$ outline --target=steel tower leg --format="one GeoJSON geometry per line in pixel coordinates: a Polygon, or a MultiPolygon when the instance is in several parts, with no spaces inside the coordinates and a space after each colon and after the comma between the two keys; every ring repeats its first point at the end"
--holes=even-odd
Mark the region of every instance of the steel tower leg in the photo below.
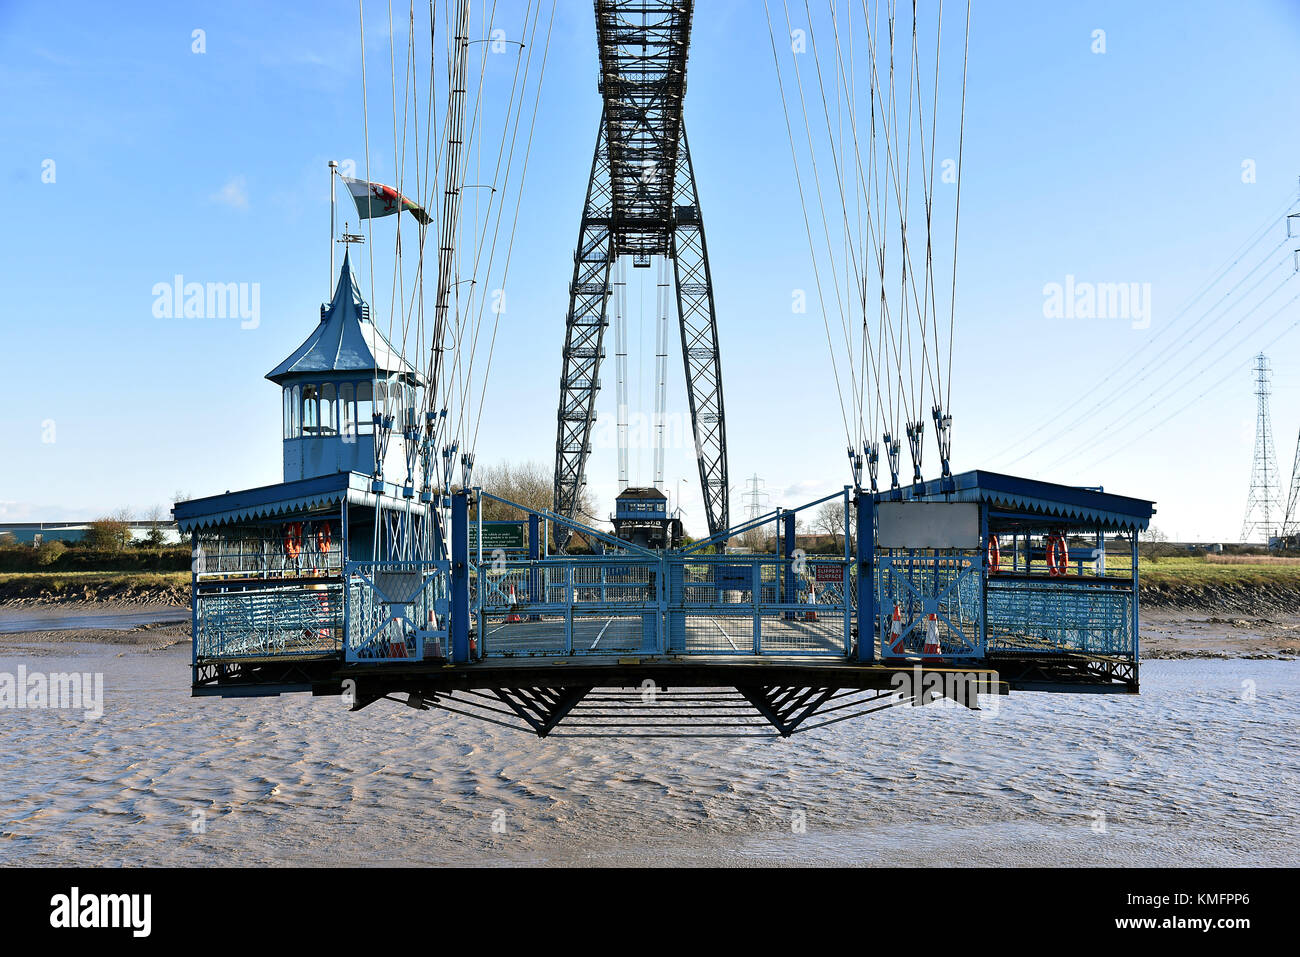
{"type": "Polygon", "coordinates": [[[729,528],[729,494],[724,407],[717,324],[704,229],[684,122],[680,138],[674,198],[672,246],[685,373],[702,492],[710,536],[729,528]]]}
{"type": "MultiPolygon", "coordinates": [[[[610,169],[605,120],[602,116],[578,240],[567,318],[558,414],[554,490],[554,511],[565,518],[577,519],[591,439],[607,315],[611,267],[616,258],[611,229],[611,202],[610,169]]],[[[571,534],[566,527],[556,525],[556,546],[563,549],[571,534]]]]}

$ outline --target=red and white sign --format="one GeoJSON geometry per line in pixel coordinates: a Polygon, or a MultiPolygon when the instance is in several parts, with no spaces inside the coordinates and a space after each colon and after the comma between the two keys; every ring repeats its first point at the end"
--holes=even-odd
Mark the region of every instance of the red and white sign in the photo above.
{"type": "Polygon", "coordinates": [[[813,566],[815,579],[818,583],[829,584],[842,584],[844,580],[844,564],[817,564],[813,566]]]}

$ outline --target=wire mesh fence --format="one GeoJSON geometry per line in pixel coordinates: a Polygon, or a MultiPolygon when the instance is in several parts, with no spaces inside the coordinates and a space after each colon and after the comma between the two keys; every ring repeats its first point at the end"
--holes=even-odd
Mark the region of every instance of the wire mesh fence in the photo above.
{"type": "Polygon", "coordinates": [[[988,651],[1032,653],[1079,653],[1136,658],[1135,636],[1132,629],[1133,595],[1131,587],[1102,586],[1061,581],[1040,583],[992,579],[988,585],[988,651]]]}
{"type": "Polygon", "coordinates": [[[347,622],[346,659],[360,662],[405,661],[447,657],[449,632],[450,586],[450,563],[445,561],[422,562],[348,563],[347,622]]]}
{"type": "Polygon", "coordinates": [[[341,584],[300,587],[290,586],[262,588],[199,590],[195,593],[195,655],[198,660],[255,658],[337,653],[343,645],[343,593],[341,584]]]}

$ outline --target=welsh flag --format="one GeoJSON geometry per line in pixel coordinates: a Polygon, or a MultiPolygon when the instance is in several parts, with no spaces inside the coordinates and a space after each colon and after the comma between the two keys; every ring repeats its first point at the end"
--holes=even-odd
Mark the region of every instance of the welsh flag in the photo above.
{"type": "Polygon", "coordinates": [[[433,221],[424,208],[402,195],[396,190],[389,186],[341,176],[356,203],[361,219],[380,218],[395,214],[402,210],[408,210],[421,225],[428,225],[433,221]]]}

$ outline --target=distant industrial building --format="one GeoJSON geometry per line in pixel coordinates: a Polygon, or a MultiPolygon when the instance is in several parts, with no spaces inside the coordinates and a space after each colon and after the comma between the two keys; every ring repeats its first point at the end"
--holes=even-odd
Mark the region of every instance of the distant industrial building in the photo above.
{"type": "MultiPolygon", "coordinates": [[[[79,543],[86,537],[94,521],[77,522],[45,522],[0,524],[0,540],[10,535],[17,544],[35,545],[56,540],[69,544],[79,543]]],[[[160,529],[165,544],[180,544],[180,536],[174,521],[142,521],[127,523],[133,541],[145,541],[154,527],[160,529]]]]}

